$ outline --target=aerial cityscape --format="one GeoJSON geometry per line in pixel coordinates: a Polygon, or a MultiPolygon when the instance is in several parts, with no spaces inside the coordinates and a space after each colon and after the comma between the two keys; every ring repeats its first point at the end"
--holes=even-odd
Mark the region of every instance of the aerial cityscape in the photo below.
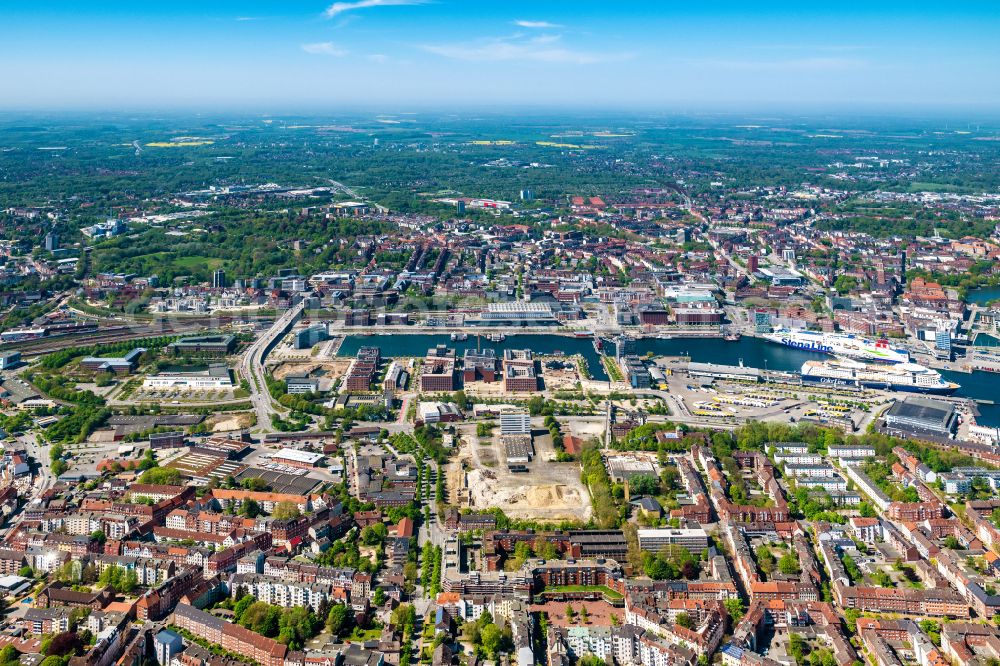
{"type": "Polygon", "coordinates": [[[375,0],[323,3],[117,3],[75,11],[47,0],[0,9],[0,323],[0,666],[997,666],[1000,662],[1000,39],[1000,12],[988,5],[804,8],[771,1],[752,11],[725,1],[710,9],[655,3],[375,0]]]}

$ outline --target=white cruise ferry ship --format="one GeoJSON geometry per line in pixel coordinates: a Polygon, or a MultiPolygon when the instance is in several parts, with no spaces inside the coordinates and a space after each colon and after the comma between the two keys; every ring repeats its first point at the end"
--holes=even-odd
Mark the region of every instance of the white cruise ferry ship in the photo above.
{"type": "Polygon", "coordinates": [[[803,381],[834,386],[859,386],[876,389],[944,395],[954,393],[960,386],[955,383],[944,381],[938,371],[917,364],[905,363],[890,366],[874,364],[867,364],[845,359],[831,361],[806,361],[801,368],[801,377],[803,381]]]}
{"type": "Polygon", "coordinates": [[[802,350],[865,361],[888,363],[905,363],[909,361],[909,354],[904,350],[892,348],[886,340],[873,340],[851,334],[825,333],[798,329],[780,328],[761,337],[771,342],[802,350]]]}

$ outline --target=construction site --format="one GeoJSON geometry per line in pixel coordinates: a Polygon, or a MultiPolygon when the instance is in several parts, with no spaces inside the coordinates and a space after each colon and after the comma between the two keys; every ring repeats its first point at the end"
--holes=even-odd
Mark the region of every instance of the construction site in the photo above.
{"type": "Polygon", "coordinates": [[[548,522],[571,521],[587,522],[592,514],[591,499],[586,487],[581,483],[579,464],[575,462],[557,463],[552,461],[554,457],[551,439],[547,434],[534,438],[532,462],[514,465],[518,471],[512,471],[507,459],[507,452],[497,432],[483,438],[476,435],[476,424],[465,424],[459,428],[459,451],[446,468],[449,503],[473,509],[501,508],[511,518],[548,522]]]}

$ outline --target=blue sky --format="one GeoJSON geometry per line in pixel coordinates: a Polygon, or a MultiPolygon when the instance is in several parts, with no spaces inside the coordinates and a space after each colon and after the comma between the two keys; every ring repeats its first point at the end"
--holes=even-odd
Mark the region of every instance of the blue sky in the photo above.
{"type": "Polygon", "coordinates": [[[70,0],[4,0],[0,5],[0,109],[243,109],[249,111],[351,108],[552,106],[684,110],[718,109],[945,110],[1000,111],[1000,8],[996,2],[810,2],[677,2],[673,0],[373,0],[313,1],[149,0],[77,2],[70,0]]]}

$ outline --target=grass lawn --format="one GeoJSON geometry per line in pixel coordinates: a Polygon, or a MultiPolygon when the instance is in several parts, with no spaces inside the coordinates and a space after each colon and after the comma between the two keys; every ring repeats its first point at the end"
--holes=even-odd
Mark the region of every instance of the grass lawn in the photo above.
{"type": "Polygon", "coordinates": [[[381,637],[382,629],[380,628],[373,628],[365,630],[355,626],[350,635],[346,636],[345,639],[358,642],[362,642],[372,640],[377,640],[381,637]]]}
{"type": "Polygon", "coordinates": [[[959,191],[959,187],[951,184],[915,181],[909,184],[907,191],[912,192],[919,192],[923,191],[936,192],[954,192],[959,191]]]}
{"type": "Polygon", "coordinates": [[[624,376],[621,369],[615,360],[607,356],[602,356],[602,361],[611,381],[616,382],[624,381],[624,376]]]}
{"type": "Polygon", "coordinates": [[[219,268],[225,268],[227,263],[224,259],[195,255],[176,256],[170,257],[167,252],[157,252],[139,257],[139,259],[154,259],[160,262],[168,260],[171,267],[178,272],[188,272],[193,273],[199,271],[203,273],[210,273],[219,268]]]}
{"type": "Polygon", "coordinates": [[[215,269],[223,267],[226,262],[222,259],[193,255],[195,256],[185,256],[176,258],[171,262],[175,267],[191,270],[204,267],[214,271],[215,269]]]}
{"type": "Polygon", "coordinates": [[[590,586],[570,585],[568,586],[552,586],[544,588],[544,592],[595,592],[600,593],[610,599],[620,599],[624,597],[621,594],[605,586],[596,585],[590,586]]]}

